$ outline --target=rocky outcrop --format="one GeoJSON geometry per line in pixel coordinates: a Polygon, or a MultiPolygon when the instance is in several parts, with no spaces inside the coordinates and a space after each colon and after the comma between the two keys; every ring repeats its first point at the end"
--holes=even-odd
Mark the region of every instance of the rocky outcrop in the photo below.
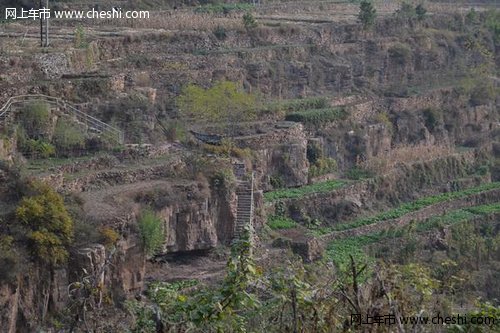
{"type": "Polygon", "coordinates": [[[257,156],[257,162],[255,163],[256,179],[260,189],[266,190],[271,188],[277,182],[283,187],[295,187],[307,184],[309,163],[307,159],[307,136],[302,125],[298,123],[288,122],[279,122],[271,129],[263,133],[250,135],[241,136],[234,138],[235,142],[242,148],[250,148],[257,156]]]}

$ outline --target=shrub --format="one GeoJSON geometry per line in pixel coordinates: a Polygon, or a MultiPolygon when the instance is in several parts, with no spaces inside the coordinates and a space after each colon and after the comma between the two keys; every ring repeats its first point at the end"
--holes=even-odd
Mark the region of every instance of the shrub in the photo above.
{"type": "Polygon", "coordinates": [[[223,40],[227,37],[226,30],[223,26],[218,25],[214,30],[213,33],[217,39],[222,40],[223,40]]]}
{"type": "Polygon", "coordinates": [[[367,170],[363,169],[359,167],[353,167],[346,172],[346,177],[349,179],[353,180],[357,180],[369,178],[373,177],[373,174],[367,170]]]}
{"type": "Polygon", "coordinates": [[[58,153],[68,154],[77,150],[82,150],[85,146],[86,134],[81,128],[81,126],[71,123],[60,117],[57,122],[53,138],[53,141],[57,149],[58,153]]]}
{"type": "Polygon", "coordinates": [[[415,10],[416,16],[419,21],[422,21],[424,19],[427,12],[426,8],[422,5],[424,4],[420,4],[416,6],[415,10]]]}
{"type": "Polygon", "coordinates": [[[66,261],[68,254],[66,247],[72,243],[73,239],[73,222],[69,214],[64,205],[63,198],[46,184],[36,182],[31,184],[31,189],[33,195],[24,197],[19,204],[16,210],[16,218],[28,228],[28,237],[33,255],[43,263],[54,265],[60,264],[66,261]]]}
{"type": "Polygon", "coordinates": [[[442,121],[442,113],[437,110],[432,108],[428,108],[423,111],[424,122],[425,120],[425,126],[432,132],[442,121]]]}
{"type": "Polygon", "coordinates": [[[393,128],[393,125],[387,113],[386,112],[382,112],[377,114],[376,119],[378,122],[384,124],[384,125],[388,130],[392,132],[393,128]]]}
{"type": "Polygon", "coordinates": [[[411,19],[415,18],[416,14],[416,8],[413,7],[410,3],[406,2],[402,2],[401,5],[401,6],[396,12],[396,16],[401,17],[399,18],[407,19],[411,20],[411,19]]]}
{"type": "Polygon", "coordinates": [[[232,170],[226,169],[222,169],[224,170],[217,171],[211,178],[211,183],[214,187],[222,189],[222,188],[226,189],[230,189],[235,187],[236,183],[236,179],[232,170]]]}
{"type": "Polygon", "coordinates": [[[19,146],[20,150],[25,154],[29,154],[32,158],[48,158],[55,155],[55,147],[51,144],[43,140],[38,140],[31,139],[19,142],[19,146]]]}
{"type": "Polygon", "coordinates": [[[396,44],[389,48],[388,51],[390,57],[395,60],[398,64],[403,65],[405,65],[410,60],[411,52],[411,51],[407,44],[397,43],[396,44]]]}
{"type": "Polygon", "coordinates": [[[86,41],[84,29],[82,25],[78,25],[74,33],[74,44],[75,48],[86,48],[88,45],[87,41],[86,41]]]}
{"type": "Polygon", "coordinates": [[[275,189],[283,188],[285,186],[285,182],[280,174],[273,174],[275,175],[271,175],[269,179],[270,183],[271,186],[275,189]]]}
{"type": "Polygon", "coordinates": [[[483,105],[490,103],[495,97],[495,88],[490,82],[486,81],[479,83],[474,87],[473,87],[471,92],[470,101],[469,101],[472,106],[476,106],[483,105]]]}
{"type": "Polygon", "coordinates": [[[498,43],[500,42],[500,10],[489,10],[486,14],[486,27],[490,30],[494,37],[495,42],[498,43]]]}
{"type": "Polygon", "coordinates": [[[375,22],[376,14],[376,10],[373,5],[370,1],[363,0],[360,4],[360,9],[358,17],[359,20],[362,24],[364,29],[366,30],[370,28],[375,22]]]}
{"type": "Polygon", "coordinates": [[[103,227],[98,231],[100,232],[101,240],[106,247],[110,247],[115,245],[120,238],[120,234],[110,227],[103,227]]]}
{"type": "Polygon", "coordinates": [[[150,210],[146,209],[139,218],[138,223],[140,235],[144,250],[147,255],[153,255],[158,252],[161,248],[164,242],[164,230],[162,221],[150,210]]]}
{"type": "Polygon", "coordinates": [[[309,170],[309,174],[311,177],[315,177],[323,175],[328,173],[337,171],[337,163],[335,159],[330,158],[326,157],[328,158],[322,158],[318,159],[315,163],[311,165],[309,170]]]}
{"type": "Polygon", "coordinates": [[[13,249],[14,243],[13,237],[6,235],[0,235],[0,267],[3,267],[0,270],[0,282],[14,282],[16,277],[17,272],[19,268],[19,261],[18,256],[13,249]]]}
{"type": "Polygon", "coordinates": [[[318,125],[339,120],[344,120],[347,116],[346,111],[342,108],[328,108],[324,109],[316,109],[310,110],[291,113],[286,116],[285,120],[297,122],[301,122],[305,124],[309,124],[318,125]]]}
{"type": "Polygon", "coordinates": [[[248,30],[253,29],[257,27],[257,23],[254,17],[251,13],[245,13],[243,16],[243,21],[244,27],[248,30]]]}
{"type": "Polygon", "coordinates": [[[322,150],[320,146],[317,142],[309,142],[307,146],[307,153],[306,153],[309,163],[314,164],[318,159],[322,158],[323,154],[322,150]]]}
{"type": "Polygon", "coordinates": [[[246,158],[250,158],[252,154],[251,150],[247,148],[243,149],[236,146],[232,141],[225,139],[224,138],[218,146],[214,145],[204,144],[203,146],[205,151],[220,156],[227,157],[246,158]]]}
{"type": "Polygon", "coordinates": [[[473,6],[469,11],[466,16],[466,23],[469,24],[476,24],[478,21],[478,16],[477,12],[473,6]]]}
{"type": "Polygon", "coordinates": [[[94,153],[98,151],[106,151],[115,148],[119,149],[119,147],[115,147],[115,143],[110,141],[111,140],[104,136],[99,137],[93,136],[94,137],[90,137],[86,138],[85,143],[85,149],[90,153],[94,153]]]}
{"type": "Polygon", "coordinates": [[[50,112],[47,104],[43,103],[32,103],[25,107],[21,113],[22,117],[20,122],[28,138],[36,139],[40,139],[44,137],[47,132],[50,125],[50,112]]]}

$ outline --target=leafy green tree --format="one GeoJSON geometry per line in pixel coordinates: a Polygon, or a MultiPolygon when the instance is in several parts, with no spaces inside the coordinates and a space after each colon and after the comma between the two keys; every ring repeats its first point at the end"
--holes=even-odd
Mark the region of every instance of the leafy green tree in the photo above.
{"type": "Polygon", "coordinates": [[[249,120],[254,118],[256,110],[256,98],[253,94],[246,93],[243,89],[233,82],[222,80],[215,83],[211,88],[205,89],[196,85],[192,84],[187,85],[177,99],[177,104],[182,115],[187,118],[193,118],[196,120],[201,120],[215,122],[221,122],[228,125],[237,123],[241,121],[249,120]]]}
{"type": "Polygon", "coordinates": [[[362,0],[360,4],[360,11],[358,17],[360,21],[363,25],[363,28],[366,30],[373,26],[375,22],[376,16],[376,10],[373,5],[371,1],[362,0]]]}
{"type": "Polygon", "coordinates": [[[146,254],[149,255],[153,255],[160,249],[163,244],[165,239],[164,234],[164,230],[162,221],[154,214],[151,210],[147,209],[141,215],[138,221],[139,230],[143,246],[146,254]]]}
{"type": "Polygon", "coordinates": [[[29,240],[32,254],[43,263],[54,265],[60,264],[66,261],[68,257],[68,252],[66,248],[73,242],[73,222],[69,214],[64,205],[63,198],[46,184],[38,182],[31,183],[31,190],[33,194],[23,198],[16,209],[16,217],[22,224],[28,228],[27,236],[29,240]]]}

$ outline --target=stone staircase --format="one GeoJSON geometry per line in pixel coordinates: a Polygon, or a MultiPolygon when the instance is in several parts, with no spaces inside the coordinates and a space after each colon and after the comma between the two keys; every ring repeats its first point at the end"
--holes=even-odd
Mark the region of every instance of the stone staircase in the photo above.
{"type": "Polygon", "coordinates": [[[37,95],[26,95],[12,96],[0,109],[0,130],[4,130],[9,124],[9,120],[12,118],[16,111],[16,106],[23,104],[40,101],[51,105],[55,107],[63,114],[70,117],[73,121],[86,128],[89,133],[92,133],[97,135],[106,137],[120,144],[124,144],[124,136],[122,131],[115,127],[103,122],[98,119],[83,112],[71,104],[61,99],[49,96],[39,94],[37,95]]]}
{"type": "Polygon", "coordinates": [[[239,239],[244,233],[247,228],[252,234],[253,228],[254,200],[254,178],[253,172],[249,179],[245,179],[245,177],[237,177],[237,187],[236,191],[237,199],[237,209],[236,220],[234,226],[234,238],[239,239]]]}

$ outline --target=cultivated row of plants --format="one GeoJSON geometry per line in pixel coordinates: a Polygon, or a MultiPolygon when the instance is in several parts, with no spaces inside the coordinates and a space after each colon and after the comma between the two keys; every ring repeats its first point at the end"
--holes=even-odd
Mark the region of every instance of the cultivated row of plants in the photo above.
{"type": "Polygon", "coordinates": [[[310,194],[317,193],[322,193],[329,192],[342,187],[348,183],[344,180],[328,180],[328,181],[307,185],[301,187],[293,188],[281,189],[264,193],[264,199],[268,202],[270,202],[281,199],[285,199],[300,198],[310,194]]]}
{"type": "Polygon", "coordinates": [[[330,228],[325,228],[317,231],[320,233],[327,233],[333,231],[340,231],[352,229],[363,226],[381,222],[401,217],[407,214],[438,203],[462,198],[490,190],[496,189],[500,188],[500,182],[494,182],[485,184],[472,188],[459,191],[442,193],[437,195],[421,198],[413,202],[405,203],[398,207],[372,216],[357,219],[352,222],[338,225],[330,228]]]}
{"type": "MultiPolygon", "coordinates": [[[[327,249],[327,257],[333,261],[339,268],[346,269],[350,262],[351,255],[359,262],[363,261],[368,262],[375,260],[368,257],[363,248],[371,244],[378,243],[390,239],[399,238],[404,235],[406,226],[399,228],[394,228],[358,236],[331,241],[327,249]]],[[[431,230],[441,226],[447,226],[469,221],[476,217],[489,215],[496,213],[500,213],[500,203],[489,204],[456,210],[441,216],[432,217],[421,223],[416,224],[414,228],[416,232],[423,232],[431,230]]]]}

